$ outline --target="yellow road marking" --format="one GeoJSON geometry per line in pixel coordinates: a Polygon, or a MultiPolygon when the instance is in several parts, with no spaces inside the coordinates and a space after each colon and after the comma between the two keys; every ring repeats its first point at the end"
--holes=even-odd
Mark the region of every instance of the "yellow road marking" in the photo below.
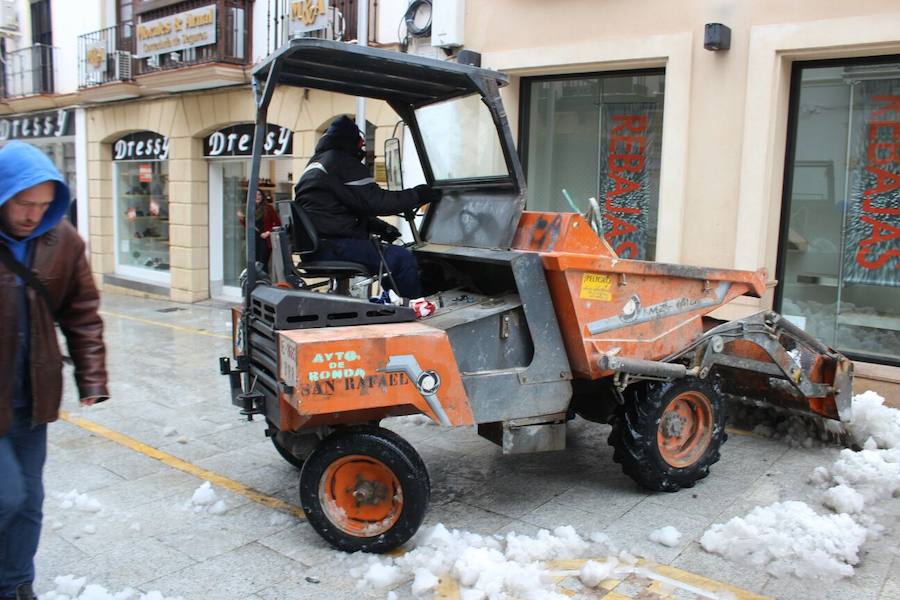
{"type": "Polygon", "coordinates": [[[459,600],[461,596],[458,582],[451,578],[446,576],[440,578],[434,593],[434,600],[459,600]]]}
{"type": "Polygon", "coordinates": [[[727,433],[732,434],[744,436],[757,436],[752,431],[743,429],[736,428],[732,426],[728,426],[724,429],[727,433]]]}
{"type": "Polygon", "coordinates": [[[213,472],[199,467],[172,455],[138,441],[128,436],[91,421],[71,415],[66,411],[60,411],[60,417],[65,421],[135,451],[157,460],[166,465],[207,481],[215,485],[247,498],[256,503],[278,510],[288,512],[301,519],[305,519],[305,515],[302,509],[277,498],[266,495],[252,488],[213,472]]]}
{"type": "Polygon", "coordinates": [[[726,583],[714,580],[667,565],[655,564],[651,569],[666,577],[712,592],[727,591],[739,600],[771,600],[770,597],[756,594],[726,583]]]}
{"type": "Polygon", "coordinates": [[[166,328],[182,332],[230,340],[232,336],[228,335],[215,333],[196,328],[186,327],[158,321],[151,320],[115,312],[102,310],[98,313],[103,316],[108,316],[166,328]]]}

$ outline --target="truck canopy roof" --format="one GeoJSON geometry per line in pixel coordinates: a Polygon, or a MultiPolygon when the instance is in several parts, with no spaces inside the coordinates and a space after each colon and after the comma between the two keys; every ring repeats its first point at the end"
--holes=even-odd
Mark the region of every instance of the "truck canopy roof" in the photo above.
{"type": "Polygon", "coordinates": [[[264,86],[274,65],[274,80],[270,83],[323,90],[384,100],[390,103],[417,107],[473,93],[487,93],[486,84],[490,81],[495,81],[498,88],[508,84],[508,76],[491,70],[392,51],[312,38],[298,38],[281,48],[253,70],[253,77],[264,86]]]}

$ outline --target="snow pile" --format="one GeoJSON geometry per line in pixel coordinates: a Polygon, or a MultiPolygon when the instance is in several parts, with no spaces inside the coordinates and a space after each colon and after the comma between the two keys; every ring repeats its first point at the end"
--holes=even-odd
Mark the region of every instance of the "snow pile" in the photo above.
{"type": "MultiPolygon", "coordinates": [[[[504,536],[485,536],[457,530],[449,530],[441,523],[419,534],[418,547],[397,558],[368,556],[363,563],[350,569],[351,575],[360,579],[359,587],[389,588],[410,579],[413,595],[423,595],[433,591],[442,577],[450,577],[460,583],[462,599],[497,600],[513,597],[523,600],[563,600],[567,598],[554,591],[554,579],[544,566],[545,561],[578,558],[597,546],[584,539],[570,526],[558,527],[552,531],[541,530],[534,536],[509,533],[504,536]]],[[[609,576],[616,564],[594,564],[583,573],[583,579],[601,581],[609,576]]],[[[605,536],[599,535],[597,540],[608,541],[605,536]]]]}
{"type": "Polygon", "coordinates": [[[842,450],[838,459],[830,468],[830,474],[833,482],[846,488],[853,489],[863,496],[869,502],[873,502],[892,498],[900,489],[900,448],[886,450],[866,449],[856,452],[848,449],[842,450]]]}
{"type": "Polygon", "coordinates": [[[78,578],[72,575],[57,576],[54,580],[55,588],[40,595],[43,600],[182,600],[181,597],[166,597],[158,591],[142,593],[129,587],[114,593],[110,592],[101,586],[94,584],[85,585],[87,581],[86,577],[78,578]]]}
{"type": "MultiPolygon", "coordinates": [[[[862,513],[866,507],[891,498],[900,493],[900,411],[884,405],[884,398],[871,390],[854,396],[852,403],[852,419],[846,426],[856,443],[863,447],[858,453],[848,449],[842,450],[837,460],[828,468],[818,467],[810,477],[812,482],[832,486],[823,493],[823,503],[837,512],[848,513],[862,513]]],[[[862,519],[868,523],[872,519],[862,519]]]]}
{"type": "Polygon", "coordinates": [[[865,392],[854,396],[852,404],[852,418],[847,427],[858,443],[862,445],[870,438],[874,440],[878,448],[885,449],[900,448],[900,410],[884,406],[885,398],[872,391],[865,392]]]}
{"type": "Polygon", "coordinates": [[[651,541],[665,546],[672,547],[677,546],[680,542],[682,535],[674,526],[665,526],[651,532],[647,538],[651,541]]]}
{"type": "Polygon", "coordinates": [[[719,554],[733,561],[747,562],[756,567],[764,567],[768,573],[777,576],[793,574],[799,577],[820,578],[830,580],[851,576],[854,571],[853,566],[859,562],[859,550],[866,538],[866,530],[847,514],[819,515],[804,502],[788,501],[754,509],[745,517],[736,517],[724,524],[714,524],[702,536],[700,544],[706,551],[719,554]]]}
{"type": "Polygon", "coordinates": [[[853,514],[862,512],[865,502],[863,495],[858,492],[853,488],[843,484],[827,489],[823,496],[823,504],[828,507],[839,513],[853,514]]]}
{"type": "Polygon", "coordinates": [[[60,501],[59,507],[64,510],[75,509],[82,512],[97,513],[102,510],[102,505],[95,499],[86,494],[79,494],[76,488],[65,494],[57,494],[60,501]]]}
{"type": "MultiPolygon", "coordinates": [[[[884,531],[868,509],[900,493],[900,411],[884,406],[884,398],[868,390],[852,399],[852,421],[820,431],[820,435],[840,434],[844,428],[862,449],[858,451],[843,449],[832,466],[817,466],[810,476],[810,482],[823,486],[822,504],[838,514],[819,515],[804,502],[785,502],[756,508],[745,517],[737,517],[724,524],[713,525],[701,538],[701,544],[707,551],[718,553],[732,560],[749,560],[753,565],[765,566],[768,572],[775,575],[794,574],[800,577],[818,577],[830,579],[851,576],[858,559],[860,544],[884,531]]],[[[813,425],[805,425],[798,416],[771,425],[764,421],[756,426],[755,432],[787,441],[791,445],[811,438],[813,425]]]]}
{"type": "Polygon", "coordinates": [[[214,489],[209,481],[205,481],[201,486],[194,491],[188,507],[193,507],[193,512],[201,512],[207,509],[210,514],[219,515],[224,514],[228,510],[224,501],[219,499],[214,489]]]}

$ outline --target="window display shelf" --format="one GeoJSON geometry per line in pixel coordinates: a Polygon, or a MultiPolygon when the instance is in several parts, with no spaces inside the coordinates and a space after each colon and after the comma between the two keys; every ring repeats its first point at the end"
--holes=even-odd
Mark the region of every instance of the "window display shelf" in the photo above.
{"type": "Polygon", "coordinates": [[[867,313],[855,312],[842,312],[838,317],[838,324],[843,325],[881,329],[887,329],[895,331],[900,331],[900,317],[867,313]]]}

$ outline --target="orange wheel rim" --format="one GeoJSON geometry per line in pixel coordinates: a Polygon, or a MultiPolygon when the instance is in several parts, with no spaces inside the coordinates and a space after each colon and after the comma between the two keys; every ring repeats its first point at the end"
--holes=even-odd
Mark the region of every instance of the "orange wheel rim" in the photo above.
{"type": "Polygon", "coordinates": [[[365,455],[349,455],[340,458],[329,465],[320,480],[319,499],[326,517],[343,532],[358,537],[372,537],[380,535],[391,529],[399,519],[403,505],[403,497],[400,483],[393,471],[381,461],[365,455]]]}
{"type": "Polygon", "coordinates": [[[695,391],[689,391],[680,394],[671,400],[664,410],[660,419],[657,434],[658,447],[663,460],[673,467],[682,468],[692,465],[703,455],[711,442],[713,431],[713,412],[711,403],[705,394],[695,391]]]}

